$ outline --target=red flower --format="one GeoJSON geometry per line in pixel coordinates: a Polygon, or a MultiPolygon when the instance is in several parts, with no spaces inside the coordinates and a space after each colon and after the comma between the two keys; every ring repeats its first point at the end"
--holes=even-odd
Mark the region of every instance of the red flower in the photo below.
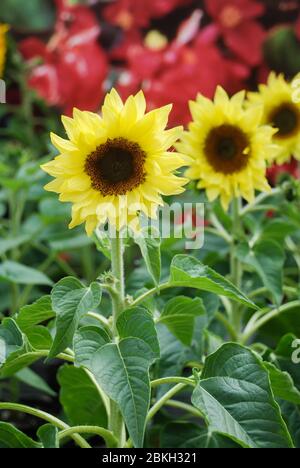
{"type": "Polygon", "coordinates": [[[169,44],[159,37],[157,41],[149,41],[147,35],[145,43],[139,42],[135,39],[131,45],[127,43],[125,54],[127,61],[127,68],[120,76],[118,83],[118,89],[125,98],[140,87],[143,87],[150,109],[172,102],[174,104],[171,116],[170,124],[187,124],[191,118],[188,106],[188,100],[195,98],[199,91],[208,97],[212,97],[218,84],[222,84],[227,90],[233,92],[241,88],[242,81],[248,77],[249,69],[245,66],[224,58],[216,45],[215,29],[210,27],[205,28],[199,32],[199,24],[201,17],[201,13],[198,9],[181,27],[174,41],[169,44]]]}
{"type": "Polygon", "coordinates": [[[282,165],[273,165],[272,167],[268,169],[267,174],[269,180],[272,185],[275,186],[278,181],[279,177],[284,174],[289,174],[293,177],[297,179],[300,179],[300,171],[299,162],[294,159],[289,163],[286,163],[282,165]]]}
{"type": "Polygon", "coordinates": [[[225,42],[228,48],[232,51],[240,58],[252,66],[258,65],[262,60],[262,47],[265,36],[265,32],[262,26],[255,20],[264,13],[264,5],[254,0],[204,0],[208,12],[215,21],[219,34],[223,36],[225,42]]]}
{"type": "Polygon", "coordinates": [[[65,114],[71,114],[73,106],[83,110],[97,110],[101,103],[104,93],[102,85],[107,73],[107,60],[97,41],[100,31],[97,21],[92,12],[84,6],[69,7],[63,0],[57,0],[58,8],[58,14],[54,34],[47,44],[34,37],[26,39],[20,43],[20,50],[26,60],[40,59],[41,64],[33,66],[29,78],[29,85],[51,105],[56,105],[63,107],[65,114]]]}
{"type": "Polygon", "coordinates": [[[116,0],[110,5],[108,5],[104,11],[104,16],[107,21],[120,27],[125,30],[129,30],[136,26],[141,27],[145,27],[149,25],[151,18],[157,18],[167,14],[179,6],[185,6],[192,1],[190,0],[116,0]]]}

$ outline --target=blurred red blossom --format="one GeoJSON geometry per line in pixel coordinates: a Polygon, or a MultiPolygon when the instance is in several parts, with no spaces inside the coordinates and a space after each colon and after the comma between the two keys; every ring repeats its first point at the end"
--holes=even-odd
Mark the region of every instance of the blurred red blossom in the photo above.
{"type": "Polygon", "coordinates": [[[106,56],[97,42],[100,31],[98,22],[92,11],[88,8],[83,6],[69,6],[65,0],[56,0],[57,6],[57,17],[54,33],[47,44],[34,37],[30,37],[22,41],[19,46],[21,52],[27,61],[35,59],[41,62],[32,66],[29,77],[29,85],[51,105],[56,105],[62,107],[65,113],[70,115],[74,106],[84,110],[97,110],[102,102],[104,92],[102,84],[106,77],[108,65],[106,56]]]}
{"type": "Polygon", "coordinates": [[[267,174],[269,180],[271,184],[275,186],[278,182],[279,178],[284,174],[288,174],[295,178],[300,179],[300,171],[299,162],[294,159],[290,162],[282,165],[274,165],[268,169],[267,174]]]}
{"type": "Polygon", "coordinates": [[[141,27],[145,27],[149,25],[151,18],[158,18],[167,14],[179,6],[186,6],[193,0],[115,0],[113,3],[107,6],[104,12],[104,16],[107,21],[120,27],[125,30],[129,30],[136,26],[141,27]]]}
{"type": "Polygon", "coordinates": [[[255,0],[204,0],[205,6],[208,12],[214,20],[217,31],[223,38],[228,48],[244,61],[252,66],[260,64],[262,60],[262,47],[266,34],[260,23],[255,20],[264,13],[265,8],[263,4],[255,0]]]}
{"type": "Polygon", "coordinates": [[[125,98],[142,86],[146,95],[149,109],[170,103],[174,104],[171,116],[170,124],[187,124],[191,118],[188,106],[188,100],[195,98],[199,91],[208,97],[212,97],[218,84],[222,84],[229,92],[234,92],[242,87],[244,81],[249,75],[250,71],[248,67],[235,61],[229,60],[222,55],[216,43],[215,28],[208,26],[199,30],[199,24],[202,14],[198,9],[189,19],[182,24],[175,39],[170,43],[161,35],[157,32],[153,31],[148,34],[143,42],[135,35],[131,35],[132,44],[128,37],[126,41],[126,48],[122,48],[123,57],[127,60],[127,70],[121,74],[118,83],[118,89],[125,98]]]}

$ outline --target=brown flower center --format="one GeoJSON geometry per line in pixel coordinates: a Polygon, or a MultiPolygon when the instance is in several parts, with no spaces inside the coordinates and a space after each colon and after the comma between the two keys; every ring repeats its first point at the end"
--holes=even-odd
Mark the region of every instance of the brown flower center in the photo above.
{"type": "Polygon", "coordinates": [[[204,148],[206,159],[216,172],[220,172],[226,174],[232,174],[240,171],[246,167],[250,156],[250,147],[247,135],[237,127],[225,124],[211,130],[206,140],[204,148]]]}
{"type": "Polygon", "coordinates": [[[94,189],[99,191],[103,196],[112,195],[123,195],[137,187],[145,181],[145,173],[144,166],[146,155],[137,143],[130,142],[123,138],[118,138],[114,139],[108,139],[106,143],[98,146],[95,151],[87,157],[85,165],[85,172],[89,175],[94,189]]]}
{"type": "Polygon", "coordinates": [[[290,103],[284,103],[271,112],[268,119],[278,131],[275,137],[280,138],[287,138],[291,137],[300,131],[300,112],[298,108],[294,104],[290,103]]]}

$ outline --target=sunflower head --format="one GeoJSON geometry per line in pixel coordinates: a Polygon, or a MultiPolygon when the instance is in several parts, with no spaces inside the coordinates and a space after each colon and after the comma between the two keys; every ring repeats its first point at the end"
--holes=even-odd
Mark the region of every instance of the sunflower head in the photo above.
{"type": "Polygon", "coordinates": [[[45,188],[60,194],[60,200],[73,203],[71,228],[85,222],[87,233],[91,234],[98,224],[103,224],[108,221],[119,230],[126,224],[134,229],[138,228],[138,214],[142,213],[149,217],[155,217],[158,206],[163,204],[162,195],[171,195],[183,192],[186,179],[175,175],[173,172],[185,164],[186,158],[178,153],[169,150],[181,135],[183,129],[179,127],[165,131],[171,106],[168,106],[146,113],[146,102],[142,92],[130,97],[123,103],[117,92],[113,90],[106,96],[101,115],[74,109],[73,118],[63,117],[62,119],[68,138],[64,139],[54,134],[51,135],[53,144],[61,152],[55,159],[42,166],[42,169],[55,178],[45,188]]]}
{"type": "Polygon", "coordinates": [[[190,102],[190,107],[193,118],[188,130],[184,133],[181,141],[175,146],[178,150],[188,155],[193,160],[185,174],[190,178],[198,181],[198,188],[205,189],[209,200],[215,200],[219,195],[223,206],[226,210],[232,198],[242,196],[248,201],[252,200],[256,190],[267,191],[269,187],[266,178],[266,161],[270,159],[274,148],[272,144],[272,135],[276,132],[271,126],[261,126],[262,106],[254,106],[249,109],[245,109],[245,92],[240,92],[230,99],[222,87],[218,88],[213,102],[199,94],[197,100],[190,102]]]}
{"type": "Polygon", "coordinates": [[[3,24],[0,24],[0,79],[3,75],[4,67],[6,52],[7,47],[6,46],[6,34],[8,30],[9,29],[7,25],[3,24]]]}
{"type": "Polygon", "coordinates": [[[274,136],[274,140],[280,149],[277,154],[276,162],[280,164],[287,162],[294,156],[300,160],[300,104],[299,100],[295,99],[295,90],[292,84],[286,81],[283,75],[277,75],[272,72],[269,77],[266,85],[260,85],[258,93],[249,93],[249,99],[250,103],[259,104],[263,105],[263,122],[272,126],[278,130],[274,136]]]}

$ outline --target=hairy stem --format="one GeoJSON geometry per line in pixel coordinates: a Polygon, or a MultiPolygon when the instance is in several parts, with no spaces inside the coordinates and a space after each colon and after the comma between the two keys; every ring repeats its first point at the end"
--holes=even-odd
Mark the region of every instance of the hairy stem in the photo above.
{"type": "MultiPolygon", "coordinates": [[[[111,239],[111,251],[112,273],[116,281],[116,294],[111,294],[113,309],[113,337],[115,341],[118,339],[117,322],[118,318],[124,309],[125,291],[124,273],[123,242],[120,234],[117,230],[116,237],[111,239]]],[[[110,400],[109,428],[116,438],[118,442],[117,446],[119,448],[123,446],[125,442],[124,438],[125,434],[124,422],[118,405],[112,400],[110,400]]]]}
{"type": "Polygon", "coordinates": [[[94,434],[98,435],[103,438],[108,448],[113,448],[117,446],[117,441],[112,432],[102,427],[94,426],[75,426],[62,430],[58,435],[59,441],[67,437],[71,437],[75,434],[94,434]]]}

